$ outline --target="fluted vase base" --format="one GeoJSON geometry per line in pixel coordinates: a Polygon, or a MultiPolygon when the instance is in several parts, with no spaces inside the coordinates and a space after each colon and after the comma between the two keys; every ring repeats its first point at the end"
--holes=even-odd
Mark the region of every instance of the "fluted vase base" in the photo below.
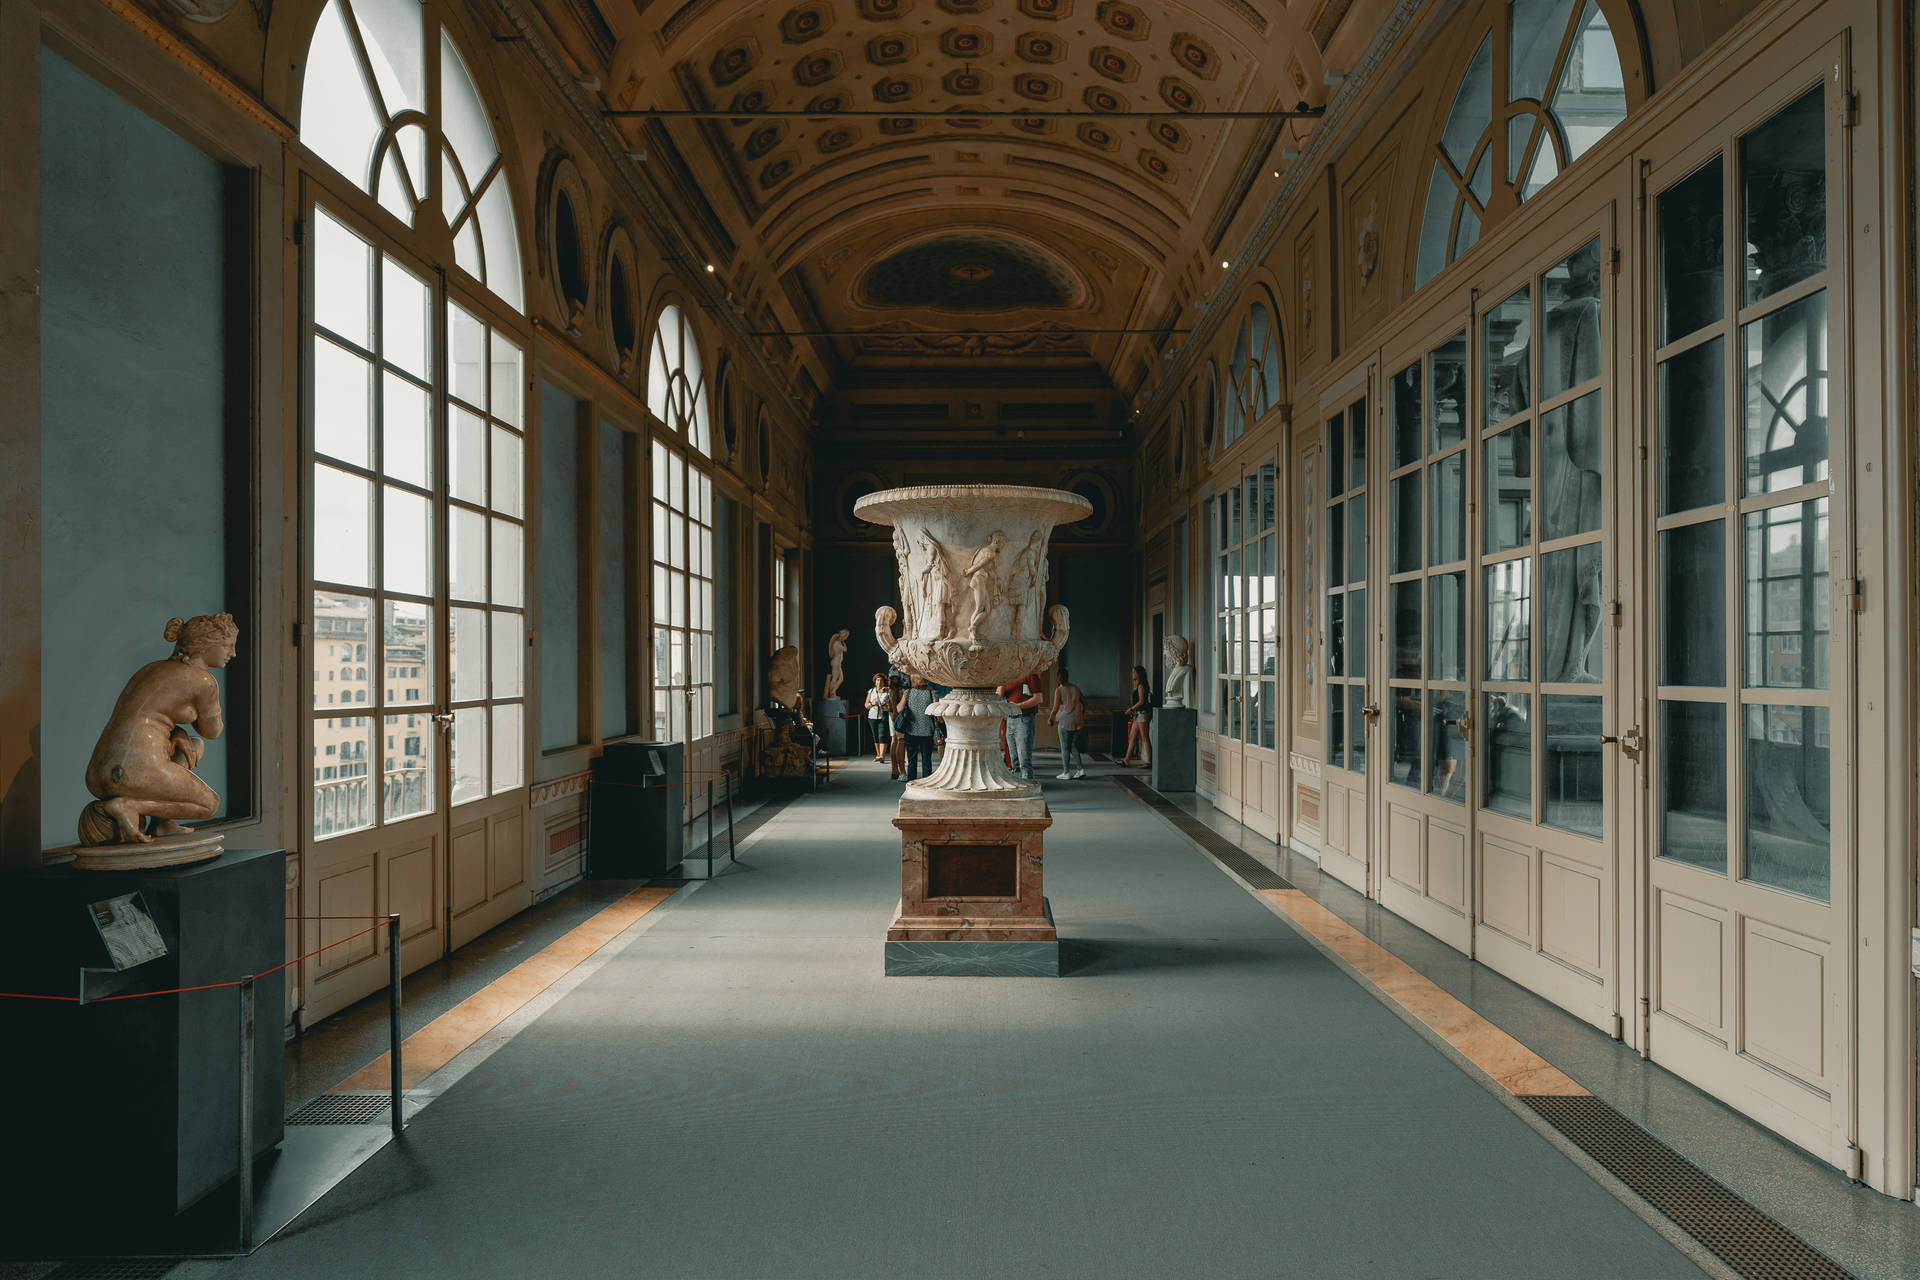
{"type": "Polygon", "coordinates": [[[936,770],[928,777],[909,784],[903,793],[907,799],[928,800],[986,799],[1017,800],[1042,797],[1040,785],[1017,776],[1005,765],[1000,730],[1006,719],[1019,714],[995,688],[956,688],[928,708],[928,713],[946,720],[947,745],[936,770]]]}

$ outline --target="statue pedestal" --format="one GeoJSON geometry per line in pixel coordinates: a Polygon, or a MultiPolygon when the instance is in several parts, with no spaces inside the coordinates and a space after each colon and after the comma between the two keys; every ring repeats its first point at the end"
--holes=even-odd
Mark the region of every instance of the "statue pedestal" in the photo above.
{"type": "Polygon", "coordinates": [[[820,734],[828,755],[836,758],[848,755],[848,721],[844,718],[848,705],[846,700],[838,698],[820,698],[814,704],[813,721],[820,734]]]}
{"type": "Polygon", "coordinates": [[[1053,822],[1043,796],[990,797],[901,800],[893,824],[902,832],[902,894],[896,918],[886,933],[885,972],[890,976],[1059,976],[1059,940],[1043,891],[1043,835],[1053,822]]]}
{"type": "Polygon", "coordinates": [[[1195,790],[1197,769],[1197,710],[1192,708],[1162,708],[1155,709],[1150,728],[1151,756],[1151,784],[1162,793],[1191,792],[1195,790]]]}

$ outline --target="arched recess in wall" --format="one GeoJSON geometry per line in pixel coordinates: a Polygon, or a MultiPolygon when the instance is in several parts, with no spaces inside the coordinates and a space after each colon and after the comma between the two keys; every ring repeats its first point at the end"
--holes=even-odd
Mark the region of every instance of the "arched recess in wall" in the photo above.
{"type": "Polygon", "coordinates": [[[873,471],[856,471],[843,477],[836,488],[834,503],[834,513],[840,525],[845,529],[875,537],[882,536],[879,527],[864,520],[854,512],[855,504],[863,497],[888,487],[883,478],[873,471]]]}
{"type": "Polygon", "coordinates": [[[1219,380],[1217,366],[1209,360],[1201,385],[1201,403],[1202,407],[1200,425],[1202,457],[1210,461],[1215,456],[1220,422],[1220,398],[1218,388],[1219,380]]]}
{"type": "Polygon", "coordinates": [[[716,459],[729,463],[734,457],[738,440],[738,424],[742,394],[738,387],[738,379],[730,361],[723,361],[715,378],[715,403],[713,416],[718,428],[715,439],[716,459]]]}
{"type": "Polygon", "coordinates": [[[1476,243],[1487,228],[1510,216],[1601,140],[1646,100],[1647,88],[1643,42],[1629,0],[1486,0],[1464,37],[1465,59],[1443,116],[1437,117],[1427,153],[1430,169],[1426,200],[1415,245],[1414,288],[1420,288],[1476,243]]]}
{"type": "Polygon", "coordinates": [[[1249,429],[1281,402],[1281,348],[1277,315],[1270,293],[1262,287],[1254,289],[1255,298],[1248,306],[1238,326],[1229,357],[1226,392],[1222,401],[1221,448],[1229,448],[1249,429]]]}
{"type": "Polygon", "coordinates": [[[1183,400],[1175,404],[1171,422],[1172,441],[1170,450],[1172,475],[1176,485],[1183,479],[1186,466],[1189,428],[1187,405],[1183,400]]]}
{"type": "Polygon", "coordinates": [[[601,323],[606,337],[608,353],[621,378],[631,376],[637,365],[639,350],[639,300],[637,258],[631,235],[623,223],[615,222],[608,227],[600,254],[604,265],[601,287],[601,323]]]}
{"type": "Polygon", "coordinates": [[[1063,486],[1069,491],[1088,500],[1093,510],[1082,520],[1064,528],[1071,538],[1104,539],[1115,534],[1116,498],[1113,485],[1106,477],[1089,472],[1071,475],[1063,486]]]}
{"type": "Polygon", "coordinates": [[[549,155],[542,167],[536,236],[542,274],[547,277],[558,314],[568,333],[578,338],[585,326],[590,300],[590,282],[593,273],[592,250],[587,218],[589,206],[584,182],[572,158],[557,150],[549,155]]]}

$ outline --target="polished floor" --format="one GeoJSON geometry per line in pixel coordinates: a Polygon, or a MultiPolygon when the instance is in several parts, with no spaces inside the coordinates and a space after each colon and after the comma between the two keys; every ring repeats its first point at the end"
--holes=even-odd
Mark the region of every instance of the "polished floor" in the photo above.
{"type": "Polygon", "coordinates": [[[1595,1033],[1320,877],[1307,860],[1254,838],[1189,798],[1184,806],[1294,886],[1260,895],[1110,778],[1049,785],[1048,892],[1067,947],[1067,976],[1055,979],[883,978],[880,940],[899,890],[893,783],[858,766],[766,821],[728,874],[660,900],[543,987],[524,974],[514,988],[531,1002],[452,1054],[420,1090],[427,1105],[406,1131],[250,1259],[178,1269],[224,1276],[573,1276],[804,1277],[927,1276],[1656,1277],[1730,1274],[1667,1220],[1580,1162],[1515,1100],[1519,1094],[1598,1094],[1861,1278],[1920,1273],[1920,1210],[1862,1191],[1595,1033]]]}

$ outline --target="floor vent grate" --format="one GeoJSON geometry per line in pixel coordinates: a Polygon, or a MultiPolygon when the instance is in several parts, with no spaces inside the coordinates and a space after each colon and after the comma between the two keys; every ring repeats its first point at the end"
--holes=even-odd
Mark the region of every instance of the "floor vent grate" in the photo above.
{"type": "Polygon", "coordinates": [[[303,1105],[286,1118],[286,1125],[358,1125],[387,1122],[390,1111],[391,1094],[385,1093],[338,1092],[321,1095],[303,1105]]]}
{"type": "Polygon", "coordinates": [[[1293,884],[1184,810],[1170,802],[1141,777],[1121,775],[1113,779],[1149,807],[1165,816],[1187,837],[1257,890],[1273,889],[1288,890],[1295,888],[1293,884]]]}
{"type": "Polygon", "coordinates": [[[174,1259],[139,1259],[135,1258],[67,1262],[48,1273],[42,1280],[161,1280],[179,1265],[174,1259]]]}
{"type": "Polygon", "coordinates": [[[1852,1274],[1700,1170],[1608,1104],[1594,1097],[1531,1096],[1519,1098],[1542,1118],[1741,1276],[1770,1280],[1855,1280],[1852,1274]]]}

